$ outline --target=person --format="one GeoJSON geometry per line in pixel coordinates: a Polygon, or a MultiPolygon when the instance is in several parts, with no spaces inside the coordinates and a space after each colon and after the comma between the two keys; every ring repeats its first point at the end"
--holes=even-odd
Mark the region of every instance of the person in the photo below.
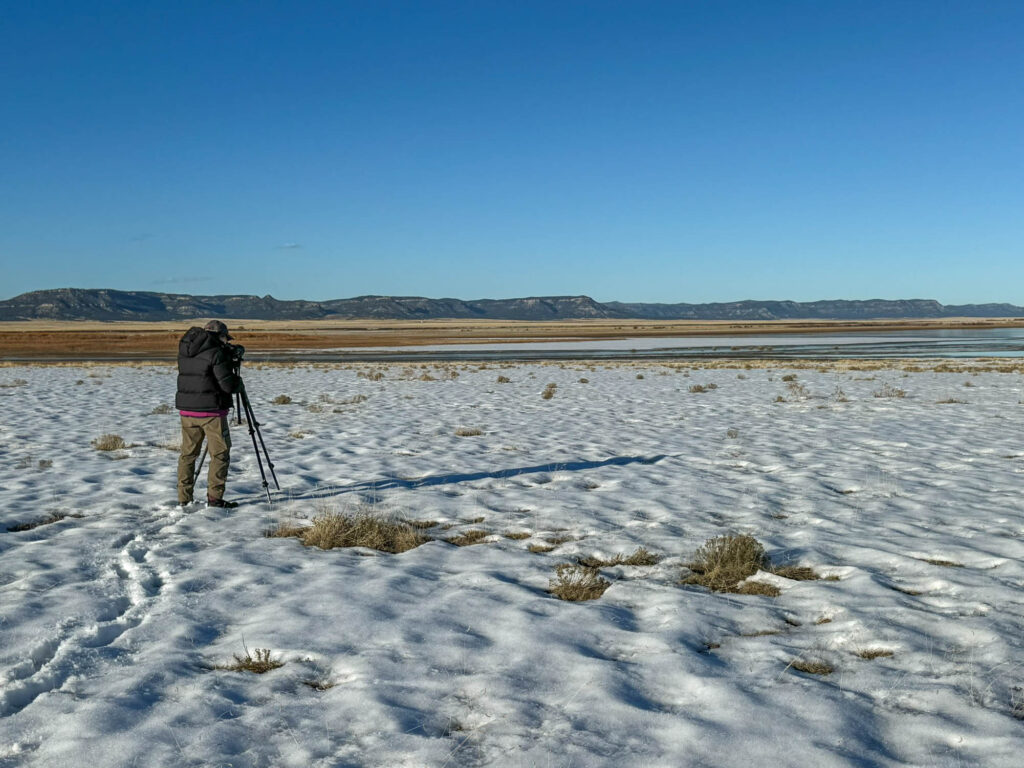
{"type": "Polygon", "coordinates": [[[205,437],[210,460],[207,487],[207,505],[214,507],[235,508],[238,503],[224,499],[230,456],[231,441],[227,415],[232,405],[232,395],[242,389],[242,381],[234,364],[228,328],[222,321],[212,320],[203,327],[191,327],[179,342],[177,390],[174,406],[180,411],[182,436],[178,468],[178,503],[182,506],[192,503],[195,480],[195,464],[205,437]]]}

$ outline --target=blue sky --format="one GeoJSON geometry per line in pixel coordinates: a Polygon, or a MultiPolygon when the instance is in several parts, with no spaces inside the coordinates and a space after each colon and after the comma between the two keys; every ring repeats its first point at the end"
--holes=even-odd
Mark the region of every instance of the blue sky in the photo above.
{"type": "Polygon", "coordinates": [[[5,3],[0,32],[0,299],[35,289],[72,286],[205,294],[241,293],[322,300],[370,293],[469,298],[587,293],[598,300],[696,302],[746,299],[933,298],[950,303],[1024,300],[1024,2],[830,2],[586,0],[271,2],[46,2],[5,3]]]}

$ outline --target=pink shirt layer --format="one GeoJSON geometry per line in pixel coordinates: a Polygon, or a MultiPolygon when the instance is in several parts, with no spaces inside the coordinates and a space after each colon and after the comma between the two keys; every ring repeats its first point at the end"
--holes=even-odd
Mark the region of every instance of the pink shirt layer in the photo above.
{"type": "Polygon", "coordinates": [[[182,410],[179,415],[186,417],[204,418],[215,417],[223,417],[228,414],[228,410],[222,410],[211,412],[204,412],[186,411],[182,410]]]}

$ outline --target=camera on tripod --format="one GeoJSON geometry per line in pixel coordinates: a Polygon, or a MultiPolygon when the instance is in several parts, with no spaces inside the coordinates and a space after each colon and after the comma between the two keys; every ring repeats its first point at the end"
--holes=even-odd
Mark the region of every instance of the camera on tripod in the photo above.
{"type": "Polygon", "coordinates": [[[245,351],[245,347],[239,344],[224,344],[228,350],[233,362],[240,363],[244,357],[245,351]]]}

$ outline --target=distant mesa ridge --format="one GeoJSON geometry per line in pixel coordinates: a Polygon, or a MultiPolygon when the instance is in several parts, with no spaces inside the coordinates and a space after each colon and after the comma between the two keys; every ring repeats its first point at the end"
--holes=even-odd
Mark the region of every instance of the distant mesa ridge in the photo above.
{"type": "Polygon", "coordinates": [[[733,302],[697,304],[598,302],[588,296],[558,296],[499,299],[462,300],[451,298],[433,299],[421,297],[365,296],[325,301],[281,301],[269,295],[263,297],[240,295],[198,296],[149,292],[67,288],[29,292],[0,303],[0,321],[31,320],[156,321],[220,318],[278,320],[353,319],[443,319],[544,320],[605,319],[758,321],[797,319],[850,320],[966,317],[993,318],[1024,317],[1024,307],[1004,303],[945,305],[933,300],[829,300],[809,302],[748,300],[733,302]]]}

